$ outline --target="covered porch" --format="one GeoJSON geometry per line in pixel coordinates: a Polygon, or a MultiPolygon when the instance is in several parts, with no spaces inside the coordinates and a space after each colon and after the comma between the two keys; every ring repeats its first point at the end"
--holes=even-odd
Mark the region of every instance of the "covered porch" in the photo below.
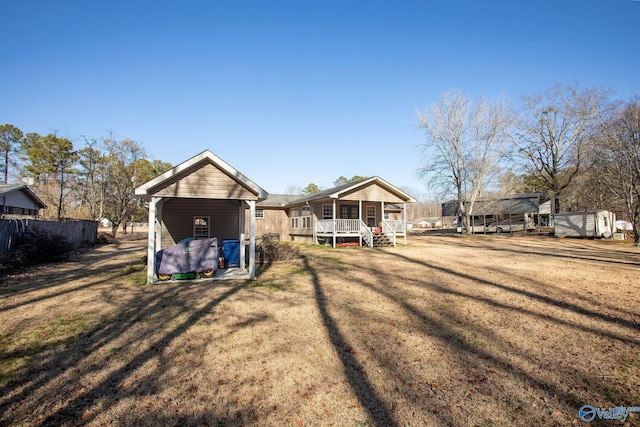
{"type": "Polygon", "coordinates": [[[314,214],[313,233],[313,243],[318,244],[330,244],[334,247],[355,245],[372,247],[389,246],[397,246],[398,242],[407,245],[407,203],[416,202],[413,198],[400,190],[377,177],[373,177],[325,196],[325,200],[318,200],[316,206],[320,209],[314,214]]]}

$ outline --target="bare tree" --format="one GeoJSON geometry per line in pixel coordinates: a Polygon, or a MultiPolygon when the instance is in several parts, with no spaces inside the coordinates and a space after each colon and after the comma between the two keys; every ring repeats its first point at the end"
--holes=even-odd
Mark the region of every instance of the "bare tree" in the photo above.
{"type": "Polygon", "coordinates": [[[640,233],[638,229],[640,225],[640,98],[636,98],[625,105],[610,118],[601,122],[602,149],[596,161],[599,168],[602,172],[601,179],[605,180],[610,191],[624,202],[629,218],[633,225],[635,236],[634,241],[636,245],[640,245],[640,233]]]}
{"type": "Polygon", "coordinates": [[[420,176],[427,180],[428,185],[456,195],[460,214],[463,218],[467,233],[471,233],[470,220],[476,199],[499,170],[499,162],[503,158],[505,143],[510,137],[510,131],[516,119],[503,99],[488,103],[482,98],[474,105],[469,97],[458,91],[450,91],[441,95],[441,100],[435,103],[423,113],[418,112],[419,127],[425,130],[427,142],[420,147],[425,165],[419,170],[420,176]]]}
{"type": "Polygon", "coordinates": [[[303,188],[298,185],[289,185],[285,190],[285,194],[288,195],[298,195],[302,194],[303,188]]]}
{"type": "Polygon", "coordinates": [[[102,153],[99,148],[99,144],[97,140],[88,140],[85,138],[86,147],[78,151],[79,157],[79,164],[81,168],[79,175],[79,191],[81,203],[87,206],[88,213],[90,218],[97,221],[101,220],[103,216],[104,200],[106,182],[104,175],[107,169],[104,167],[105,161],[102,153]]]}
{"type": "Polygon", "coordinates": [[[140,176],[140,171],[148,168],[139,166],[139,162],[145,158],[145,149],[135,141],[128,139],[118,141],[112,134],[102,140],[105,152],[104,158],[105,175],[104,175],[106,187],[104,205],[104,216],[112,222],[112,233],[114,237],[121,224],[125,234],[128,223],[132,220],[137,209],[137,200],[134,194],[135,187],[145,181],[140,176]]]}
{"type": "Polygon", "coordinates": [[[581,169],[583,158],[583,151],[589,137],[592,133],[603,104],[609,92],[599,89],[591,89],[580,92],[575,87],[556,85],[541,95],[523,97],[524,105],[519,136],[515,141],[518,157],[529,174],[540,180],[552,196],[553,213],[559,212],[562,193],[571,183],[581,169]]]}

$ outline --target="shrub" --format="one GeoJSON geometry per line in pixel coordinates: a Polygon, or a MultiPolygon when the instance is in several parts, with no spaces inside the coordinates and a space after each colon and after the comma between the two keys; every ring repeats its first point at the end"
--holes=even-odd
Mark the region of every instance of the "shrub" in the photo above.
{"type": "Polygon", "coordinates": [[[294,247],[288,244],[280,243],[278,239],[270,235],[265,235],[261,240],[261,242],[257,249],[260,264],[278,261],[285,261],[297,258],[299,258],[299,251],[294,247]]]}
{"type": "Polygon", "coordinates": [[[15,249],[6,253],[0,254],[0,276],[5,276],[19,271],[30,266],[45,263],[63,261],[68,258],[73,249],[72,244],[63,236],[51,233],[25,233],[18,241],[15,249]]]}
{"type": "Polygon", "coordinates": [[[17,248],[18,251],[26,251],[32,264],[36,264],[60,261],[66,260],[73,249],[73,245],[63,236],[56,234],[46,232],[44,233],[26,233],[23,238],[23,242],[17,248]]]}

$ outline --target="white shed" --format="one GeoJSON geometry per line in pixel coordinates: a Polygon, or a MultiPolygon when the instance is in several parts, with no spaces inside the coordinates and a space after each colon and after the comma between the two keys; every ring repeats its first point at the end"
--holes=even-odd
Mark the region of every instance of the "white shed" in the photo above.
{"type": "Polygon", "coordinates": [[[606,238],[611,238],[615,231],[615,214],[605,210],[593,212],[578,212],[562,213],[554,215],[554,235],[557,237],[583,237],[606,238]]]}

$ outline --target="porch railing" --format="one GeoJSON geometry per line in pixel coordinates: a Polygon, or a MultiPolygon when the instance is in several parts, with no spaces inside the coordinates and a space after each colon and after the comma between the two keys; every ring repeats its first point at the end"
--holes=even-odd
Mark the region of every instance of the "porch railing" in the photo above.
{"type": "Polygon", "coordinates": [[[385,220],[384,222],[386,225],[388,227],[396,233],[401,234],[405,232],[405,221],[403,220],[385,220]]]}
{"type": "Polygon", "coordinates": [[[374,244],[373,233],[370,227],[367,226],[364,222],[360,220],[360,233],[364,241],[368,246],[373,247],[374,244]]]}
{"type": "Polygon", "coordinates": [[[335,233],[339,234],[348,233],[359,233],[360,231],[362,221],[358,219],[332,219],[328,220],[316,220],[316,233],[335,233]]]}
{"type": "MultiPolygon", "coordinates": [[[[331,234],[339,235],[344,234],[359,234],[368,246],[373,246],[373,232],[372,228],[368,226],[360,219],[329,219],[325,220],[317,220],[315,226],[315,235],[322,234],[326,235],[331,234]]],[[[382,222],[382,230],[392,241],[395,247],[397,235],[406,235],[405,222],[401,220],[388,220],[382,222]]]]}
{"type": "Polygon", "coordinates": [[[390,238],[392,242],[394,247],[396,246],[396,236],[397,232],[394,226],[395,226],[397,221],[382,221],[382,232],[390,238]]]}

